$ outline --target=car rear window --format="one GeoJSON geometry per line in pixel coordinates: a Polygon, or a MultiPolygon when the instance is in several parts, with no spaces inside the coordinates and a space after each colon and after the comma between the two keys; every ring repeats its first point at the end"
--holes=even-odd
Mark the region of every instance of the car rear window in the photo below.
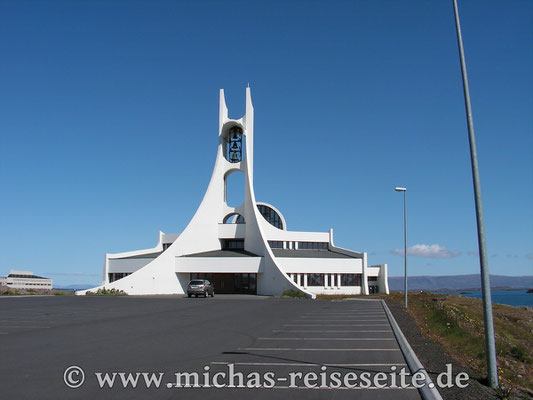
{"type": "Polygon", "coordinates": [[[190,281],[189,285],[200,285],[204,284],[204,281],[200,280],[192,280],[194,281],[190,281]]]}

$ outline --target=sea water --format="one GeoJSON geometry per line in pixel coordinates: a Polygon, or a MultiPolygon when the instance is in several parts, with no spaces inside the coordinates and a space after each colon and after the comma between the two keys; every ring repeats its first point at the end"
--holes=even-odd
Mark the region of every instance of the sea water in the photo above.
{"type": "MultiPolygon", "coordinates": [[[[491,290],[491,298],[493,303],[505,304],[517,307],[518,306],[528,306],[533,307],[533,293],[527,293],[527,290],[491,290]]],[[[481,299],[482,295],[480,289],[475,291],[464,291],[442,292],[449,294],[459,294],[466,297],[476,298],[481,299]]]]}

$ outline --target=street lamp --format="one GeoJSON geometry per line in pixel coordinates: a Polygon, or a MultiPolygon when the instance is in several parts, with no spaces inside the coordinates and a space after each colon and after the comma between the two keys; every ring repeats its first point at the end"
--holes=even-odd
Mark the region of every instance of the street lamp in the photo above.
{"type": "Polygon", "coordinates": [[[406,193],[407,189],[402,187],[395,187],[395,191],[399,192],[403,192],[404,196],[404,253],[404,306],[406,310],[408,306],[407,283],[407,225],[406,202],[406,193]]]}
{"type": "Polygon", "coordinates": [[[491,291],[487,255],[483,211],[482,204],[481,191],[473,119],[469,90],[466,65],[457,2],[457,0],[453,0],[453,5],[456,29],[465,103],[470,150],[472,174],[473,180],[475,205],[478,236],[478,241],[483,309],[485,333],[485,348],[487,364],[488,382],[490,386],[494,388],[498,387],[498,380],[496,352],[492,308],[491,291]]]}

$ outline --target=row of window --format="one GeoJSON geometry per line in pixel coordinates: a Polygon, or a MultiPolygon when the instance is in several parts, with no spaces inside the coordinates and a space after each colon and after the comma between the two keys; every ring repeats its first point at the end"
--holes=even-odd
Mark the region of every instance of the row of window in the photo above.
{"type": "Polygon", "coordinates": [[[327,250],[328,248],[328,243],[326,242],[298,242],[298,249],[310,249],[317,250],[315,249],[322,250],[327,250]]]}
{"type": "Polygon", "coordinates": [[[12,279],[13,282],[26,282],[30,279],[33,281],[39,281],[48,280],[48,278],[39,278],[37,279],[33,278],[16,278],[6,277],[12,279]]]}
{"type": "MultiPolygon", "coordinates": [[[[307,250],[305,249],[320,250],[328,250],[328,242],[294,242],[277,241],[269,240],[268,242],[269,246],[273,249],[299,249],[307,250]]],[[[244,249],[244,239],[223,239],[222,242],[222,249],[244,249]]]]}
{"type": "MultiPolygon", "coordinates": [[[[362,278],[361,274],[335,274],[313,273],[307,274],[301,274],[301,278],[300,285],[304,286],[317,287],[324,287],[326,282],[325,275],[329,275],[328,278],[328,286],[338,286],[338,276],[340,275],[340,286],[361,286],[362,278]],[[305,282],[305,276],[307,276],[307,282],[305,282]]],[[[298,283],[297,274],[293,274],[293,281],[298,283]]]]}
{"type": "Polygon", "coordinates": [[[51,283],[32,283],[16,282],[10,283],[12,282],[8,282],[5,284],[9,286],[13,285],[30,286],[46,286],[51,287],[51,283]]]}
{"type": "Polygon", "coordinates": [[[108,273],[109,281],[110,283],[123,278],[131,274],[129,273],[108,273]]]}
{"type": "Polygon", "coordinates": [[[244,249],[244,239],[223,239],[222,241],[221,239],[222,249],[244,249]]]}
{"type": "Polygon", "coordinates": [[[329,242],[307,242],[285,241],[277,241],[269,240],[268,242],[271,248],[276,249],[310,250],[328,250],[329,246],[329,242]]]}

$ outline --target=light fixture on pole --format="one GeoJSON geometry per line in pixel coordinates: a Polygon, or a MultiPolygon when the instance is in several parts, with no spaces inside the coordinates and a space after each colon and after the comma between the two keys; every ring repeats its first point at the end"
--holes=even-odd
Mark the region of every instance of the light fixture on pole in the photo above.
{"type": "Polygon", "coordinates": [[[404,306],[406,310],[408,306],[408,300],[407,289],[408,291],[407,282],[407,225],[406,202],[406,193],[407,189],[402,187],[395,187],[395,191],[399,192],[403,192],[404,196],[404,253],[404,306]]]}

